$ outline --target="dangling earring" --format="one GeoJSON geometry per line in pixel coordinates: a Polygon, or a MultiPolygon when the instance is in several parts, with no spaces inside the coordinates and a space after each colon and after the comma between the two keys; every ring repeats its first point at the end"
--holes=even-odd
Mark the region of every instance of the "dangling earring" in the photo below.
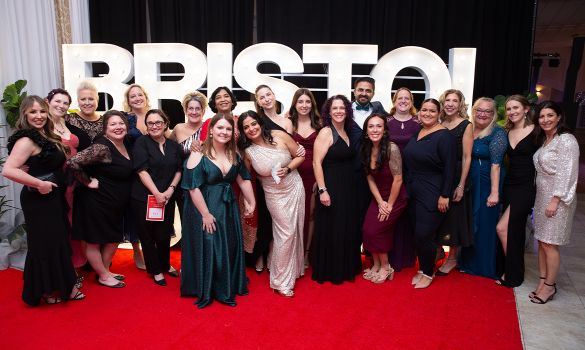
{"type": "Polygon", "coordinates": [[[524,114],[524,119],[527,119],[527,113],[524,114]]]}
{"type": "Polygon", "coordinates": [[[209,138],[213,138],[213,134],[211,132],[209,135],[209,138]]]}

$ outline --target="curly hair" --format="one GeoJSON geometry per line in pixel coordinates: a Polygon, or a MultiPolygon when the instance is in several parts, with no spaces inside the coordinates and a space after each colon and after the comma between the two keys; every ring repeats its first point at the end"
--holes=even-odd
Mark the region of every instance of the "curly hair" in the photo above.
{"type": "Polygon", "coordinates": [[[66,145],[62,143],[62,139],[53,132],[54,124],[49,113],[49,106],[47,102],[39,96],[35,95],[29,95],[24,98],[19,108],[19,117],[15,125],[15,130],[34,130],[35,128],[29,124],[27,116],[27,111],[33,107],[34,103],[38,103],[42,110],[46,111],[47,118],[45,123],[39,132],[44,137],[52,143],[54,143],[59,150],[66,154],[70,154],[70,148],[66,145]]]}
{"type": "Polygon", "coordinates": [[[439,98],[439,101],[441,105],[440,115],[439,116],[440,120],[444,120],[446,114],[445,113],[444,106],[447,96],[451,94],[454,94],[458,96],[460,104],[459,105],[458,115],[462,118],[469,119],[467,112],[468,105],[465,102],[465,98],[463,94],[460,90],[454,89],[449,89],[444,91],[439,98]]]}
{"type": "Polygon", "coordinates": [[[331,116],[331,112],[330,112],[333,101],[337,100],[341,100],[344,104],[346,113],[346,117],[344,121],[344,129],[347,131],[353,120],[353,110],[350,101],[343,95],[335,95],[326,100],[326,101],[322,107],[322,111],[321,113],[323,121],[323,126],[331,126],[332,124],[331,116]]]}
{"type": "Polygon", "coordinates": [[[271,144],[275,144],[272,136],[270,130],[265,129],[265,124],[262,118],[259,114],[252,110],[248,110],[240,115],[238,119],[237,124],[239,132],[238,147],[242,153],[243,153],[246,148],[248,148],[253,142],[246,137],[243,124],[246,118],[251,118],[257,122],[261,129],[261,136],[267,143],[271,144]]]}

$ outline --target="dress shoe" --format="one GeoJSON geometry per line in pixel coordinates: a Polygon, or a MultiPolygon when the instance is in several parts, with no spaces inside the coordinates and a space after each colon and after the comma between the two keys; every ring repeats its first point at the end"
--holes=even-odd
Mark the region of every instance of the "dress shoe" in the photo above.
{"type": "Polygon", "coordinates": [[[156,280],[154,277],[153,279],[154,281],[157,285],[162,286],[167,286],[167,283],[165,279],[163,278],[159,280],[156,280]]]}
{"type": "Polygon", "coordinates": [[[168,275],[172,277],[179,277],[179,272],[172,266],[171,266],[168,271],[168,275]]]}

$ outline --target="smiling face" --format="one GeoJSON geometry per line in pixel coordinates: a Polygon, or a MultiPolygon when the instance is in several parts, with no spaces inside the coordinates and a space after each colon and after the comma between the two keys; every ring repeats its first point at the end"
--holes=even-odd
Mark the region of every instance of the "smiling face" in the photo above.
{"type": "Polygon", "coordinates": [[[295,104],[295,108],[299,116],[308,116],[311,111],[312,107],[312,103],[310,97],[306,95],[300,95],[295,104]]]}
{"type": "Polygon", "coordinates": [[[98,104],[98,98],[97,94],[93,91],[88,89],[84,89],[79,91],[78,98],[78,102],[80,109],[81,113],[86,116],[91,117],[93,116],[97,108],[98,104]]]}
{"type": "Polygon", "coordinates": [[[160,114],[156,113],[152,113],[147,116],[145,122],[147,129],[148,134],[153,138],[157,139],[164,136],[165,130],[167,125],[164,119],[160,114]]]}
{"type": "Polygon", "coordinates": [[[385,130],[386,121],[378,116],[374,116],[367,121],[366,129],[368,138],[373,142],[379,142],[382,138],[384,134],[385,130]]]}
{"type": "Polygon", "coordinates": [[[402,89],[404,90],[399,90],[396,94],[396,99],[395,103],[396,111],[402,114],[410,113],[412,106],[413,101],[412,101],[410,92],[406,90],[402,89]]]}
{"type": "Polygon", "coordinates": [[[119,116],[115,115],[108,119],[106,127],[106,137],[112,140],[123,140],[127,133],[127,128],[125,122],[119,116]]]}
{"type": "Polygon", "coordinates": [[[211,130],[210,135],[214,141],[219,143],[226,144],[232,140],[233,134],[233,129],[229,122],[225,119],[219,119],[215,124],[211,130]]]}
{"type": "Polygon", "coordinates": [[[202,119],[204,112],[199,101],[193,100],[192,100],[188,102],[186,112],[188,119],[189,122],[195,124],[199,124],[202,120],[202,119]]]}
{"type": "Polygon", "coordinates": [[[227,114],[231,113],[233,102],[231,97],[227,91],[223,89],[221,89],[216,95],[214,100],[217,111],[222,114],[227,114]]]}
{"type": "Polygon", "coordinates": [[[257,120],[253,118],[248,116],[243,120],[242,127],[245,135],[249,140],[253,142],[258,141],[261,137],[261,127],[257,120]]]}
{"type": "Polygon", "coordinates": [[[146,107],[146,97],[143,91],[140,87],[136,86],[134,86],[129,90],[128,95],[128,104],[133,111],[136,110],[140,110],[146,107]]]}
{"type": "Polygon", "coordinates": [[[540,128],[547,134],[554,134],[558,127],[561,119],[561,115],[558,115],[553,109],[549,108],[543,108],[540,112],[538,120],[540,128]]]}
{"type": "Polygon", "coordinates": [[[419,119],[422,123],[423,127],[428,128],[432,127],[438,124],[439,114],[439,110],[435,104],[431,102],[425,102],[422,106],[419,113],[419,119]]]}
{"type": "Polygon", "coordinates": [[[35,101],[32,106],[25,111],[25,114],[27,122],[31,127],[35,129],[40,130],[44,127],[47,121],[48,115],[48,111],[39,103],[35,101]]]}
{"type": "Polygon", "coordinates": [[[56,93],[48,103],[49,105],[49,111],[52,116],[56,118],[61,118],[66,115],[70,105],[70,101],[68,96],[64,94],[56,93]]]}
{"type": "Polygon", "coordinates": [[[345,122],[346,114],[346,109],[343,100],[339,99],[335,99],[334,101],[333,99],[330,109],[330,114],[333,122],[335,122],[339,124],[343,124],[345,122]]]}
{"type": "Polygon", "coordinates": [[[443,105],[444,110],[446,115],[450,117],[453,116],[457,116],[459,113],[460,108],[461,104],[461,101],[458,95],[454,93],[453,93],[446,95],[443,105]]]}
{"type": "Polygon", "coordinates": [[[275,105],[276,101],[275,96],[271,89],[265,87],[260,89],[259,89],[256,94],[256,99],[259,106],[266,111],[267,110],[271,110],[275,108],[275,105]]]}
{"type": "Polygon", "coordinates": [[[473,111],[474,115],[474,128],[483,130],[490,125],[495,115],[495,106],[491,102],[483,101],[478,104],[476,109],[473,111]]]}
{"type": "Polygon", "coordinates": [[[357,102],[361,105],[364,105],[369,104],[374,95],[374,87],[371,83],[364,81],[362,81],[358,83],[357,84],[354,90],[354,95],[356,102],[357,102]]]}
{"type": "Polygon", "coordinates": [[[511,100],[506,103],[506,115],[510,122],[515,125],[523,122],[525,117],[530,108],[522,106],[524,105],[518,101],[514,100],[511,100]]]}

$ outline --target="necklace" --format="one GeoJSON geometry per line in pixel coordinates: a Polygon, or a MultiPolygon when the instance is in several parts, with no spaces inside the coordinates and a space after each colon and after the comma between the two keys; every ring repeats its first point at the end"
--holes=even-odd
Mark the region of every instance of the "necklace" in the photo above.
{"type": "Polygon", "coordinates": [[[62,136],[66,133],[66,126],[64,124],[60,123],[55,123],[54,126],[55,132],[56,130],[58,134],[62,136]],[[61,130],[56,126],[58,125],[60,126],[62,130],[61,130]]]}

